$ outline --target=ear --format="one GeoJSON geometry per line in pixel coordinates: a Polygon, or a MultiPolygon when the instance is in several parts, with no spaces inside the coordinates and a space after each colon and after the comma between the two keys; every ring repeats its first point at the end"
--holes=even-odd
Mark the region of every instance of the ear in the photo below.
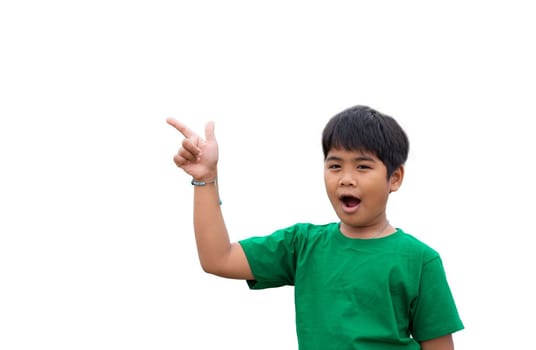
{"type": "Polygon", "coordinates": [[[404,166],[402,165],[394,171],[389,180],[389,184],[390,188],[389,189],[389,193],[394,192],[396,192],[400,187],[403,181],[404,173],[404,166]]]}

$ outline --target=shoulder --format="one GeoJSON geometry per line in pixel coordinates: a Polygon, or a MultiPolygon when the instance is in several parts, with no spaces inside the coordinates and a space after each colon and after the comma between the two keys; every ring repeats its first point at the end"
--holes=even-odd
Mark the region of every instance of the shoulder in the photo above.
{"type": "Polygon", "coordinates": [[[321,224],[321,225],[310,223],[297,223],[282,229],[276,231],[271,234],[273,236],[278,236],[287,240],[290,240],[298,242],[304,242],[321,239],[325,239],[329,237],[334,232],[338,231],[338,224],[336,223],[321,224]]]}
{"type": "Polygon", "coordinates": [[[310,223],[295,223],[293,225],[279,229],[269,234],[262,236],[254,236],[240,241],[242,242],[257,241],[255,242],[264,241],[284,241],[296,243],[299,242],[304,242],[329,236],[330,234],[338,229],[338,223],[331,223],[319,225],[310,223]]]}
{"type": "Polygon", "coordinates": [[[338,223],[332,222],[334,223],[320,224],[322,225],[310,223],[297,223],[291,226],[290,225],[290,229],[297,233],[307,235],[320,235],[333,232],[338,230],[338,223]]]}
{"type": "Polygon", "coordinates": [[[413,235],[406,232],[399,228],[398,231],[398,242],[399,248],[402,252],[406,252],[419,255],[423,258],[423,264],[435,259],[440,259],[440,255],[437,250],[433,248],[426,243],[417,238],[413,235]]]}

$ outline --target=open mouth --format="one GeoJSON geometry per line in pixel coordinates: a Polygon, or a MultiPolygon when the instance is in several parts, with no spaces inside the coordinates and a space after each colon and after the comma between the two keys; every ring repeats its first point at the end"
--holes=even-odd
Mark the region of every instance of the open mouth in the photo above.
{"type": "Polygon", "coordinates": [[[357,207],[361,202],[361,200],[359,198],[351,196],[345,195],[343,196],[341,196],[340,199],[345,207],[352,208],[357,207]]]}

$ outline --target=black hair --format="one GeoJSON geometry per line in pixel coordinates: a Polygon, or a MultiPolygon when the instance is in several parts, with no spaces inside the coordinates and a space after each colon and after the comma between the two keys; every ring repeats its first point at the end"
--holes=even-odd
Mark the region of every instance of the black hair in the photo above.
{"type": "Polygon", "coordinates": [[[322,134],[322,146],[325,160],[328,153],[332,148],[336,148],[354,151],[360,151],[371,152],[383,162],[387,169],[387,177],[389,178],[395,170],[406,162],[409,151],[409,141],[407,135],[395,119],[387,115],[381,113],[367,106],[358,105],[342,111],[331,118],[326,125],[322,134]]]}

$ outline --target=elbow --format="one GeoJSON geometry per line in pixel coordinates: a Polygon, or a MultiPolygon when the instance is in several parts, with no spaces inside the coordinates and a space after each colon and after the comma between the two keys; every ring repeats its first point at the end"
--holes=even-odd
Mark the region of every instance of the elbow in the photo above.
{"type": "Polygon", "coordinates": [[[222,276],[222,273],[221,268],[219,268],[217,264],[211,263],[209,263],[201,261],[200,264],[202,269],[205,273],[214,275],[218,276],[222,276]]]}
{"type": "Polygon", "coordinates": [[[210,274],[212,274],[212,269],[211,265],[206,263],[207,262],[200,261],[200,265],[203,272],[210,274]]]}

